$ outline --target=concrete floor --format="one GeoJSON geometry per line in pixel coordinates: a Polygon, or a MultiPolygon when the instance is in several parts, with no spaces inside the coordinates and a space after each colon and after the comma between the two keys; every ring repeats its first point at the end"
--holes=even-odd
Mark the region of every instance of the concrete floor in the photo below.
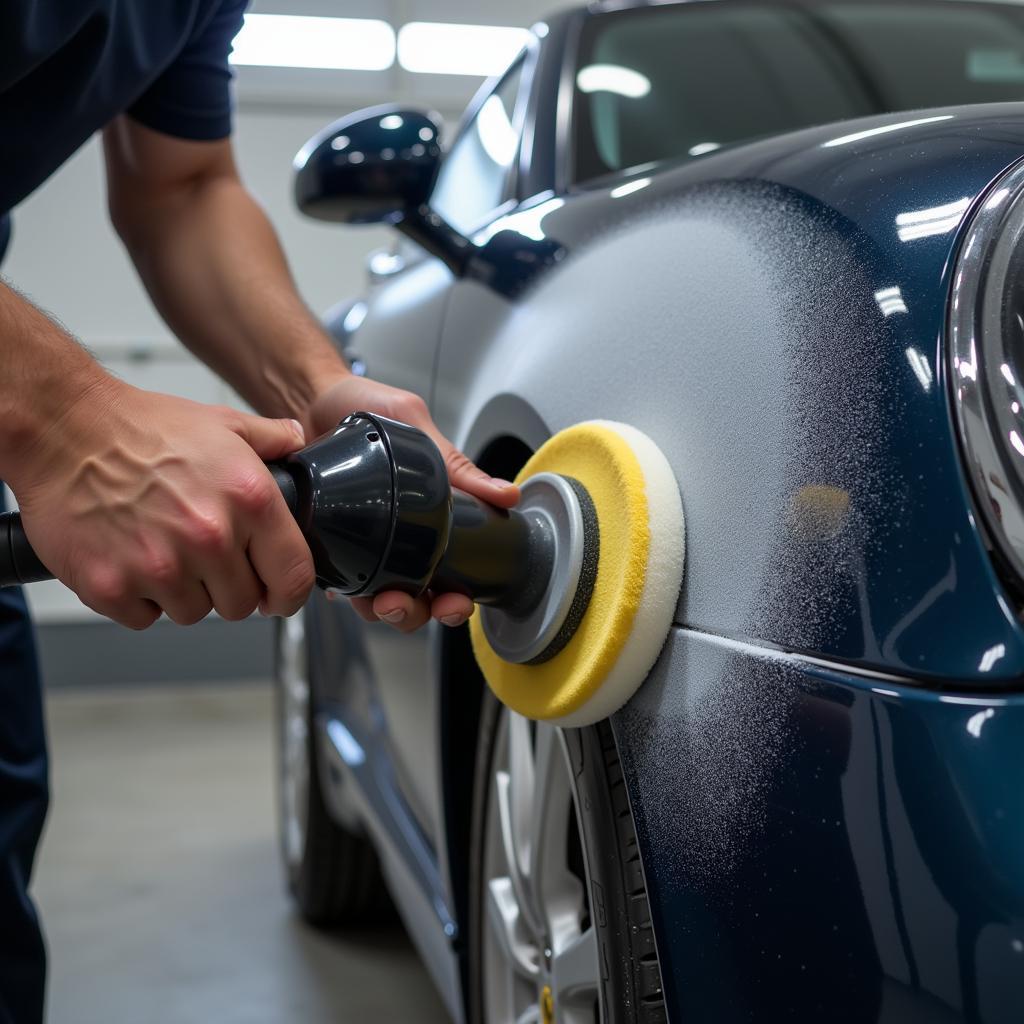
{"type": "Polygon", "coordinates": [[[292,913],[284,891],[275,840],[270,687],[227,687],[56,694],[48,702],[53,770],[53,802],[35,878],[35,895],[41,908],[50,947],[49,1024],[166,1024],[199,1021],[239,1024],[353,1022],[371,1020],[441,1022],[449,1019],[401,927],[328,936],[305,928],[292,913]]]}

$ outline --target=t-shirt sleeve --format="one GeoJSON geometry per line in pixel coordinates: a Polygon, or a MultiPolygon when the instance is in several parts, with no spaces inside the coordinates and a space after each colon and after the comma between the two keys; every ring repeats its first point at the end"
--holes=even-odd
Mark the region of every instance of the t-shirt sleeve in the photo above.
{"type": "Polygon", "coordinates": [[[210,141],[227,137],[231,133],[233,112],[231,85],[232,74],[228,60],[234,38],[240,29],[248,0],[220,0],[211,13],[199,22],[180,53],[128,111],[129,115],[152,129],[177,137],[200,141],[210,141]]]}

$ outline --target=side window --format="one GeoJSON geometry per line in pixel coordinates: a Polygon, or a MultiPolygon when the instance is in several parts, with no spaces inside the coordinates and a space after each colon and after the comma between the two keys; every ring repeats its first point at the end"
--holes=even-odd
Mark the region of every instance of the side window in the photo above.
{"type": "Polygon", "coordinates": [[[506,187],[510,172],[519,150],[519,128],[515,115],[524,62],[520,59],[505,75],[458,137],[442,163],[431,200],[431,207],[460,232],[469,233],[482,225],[489,214],[507,198],[506,187]]]}

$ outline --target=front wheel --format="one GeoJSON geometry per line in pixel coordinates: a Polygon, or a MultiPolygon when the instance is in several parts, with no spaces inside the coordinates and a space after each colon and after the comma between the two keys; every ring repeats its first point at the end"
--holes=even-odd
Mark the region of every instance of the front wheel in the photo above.
{"type": "Polygon", "coordinates": [[[562,730],[543,723],[533,723],[503,707],[488,692],[482,717],[474,809],[471,893],[471,1020],[476,1024],[656,1024],[667,1019],[643,873],[614,738],[607,722],[581,730],[562,730]]]}

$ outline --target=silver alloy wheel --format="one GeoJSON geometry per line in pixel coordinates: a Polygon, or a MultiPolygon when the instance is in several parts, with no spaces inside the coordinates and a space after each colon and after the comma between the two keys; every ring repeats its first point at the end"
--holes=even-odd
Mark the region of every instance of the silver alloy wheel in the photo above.
{"type": "Polygon", "coordinates": [[[291,868],[301,864],[305,846],[308,811],[310,762],[308,738],[308,721],[310,690],[305,629],[304,608],[291,618],[280,620],[278,668],[279,701],[281,809],[282,844],[286,863],[291,868]]]}
{"type": "Polygon", "coordinates": [[[495,741],[484,843],[483,1006],[486,1024],[592,1024],[602,1018],[599,1009],[600,960],[595,930],[590,922],[589,901],[580,875],[586,871],[576,812],[576,798],[569,758],[560,729],[531,721],[503,708],[495,741]]]}

